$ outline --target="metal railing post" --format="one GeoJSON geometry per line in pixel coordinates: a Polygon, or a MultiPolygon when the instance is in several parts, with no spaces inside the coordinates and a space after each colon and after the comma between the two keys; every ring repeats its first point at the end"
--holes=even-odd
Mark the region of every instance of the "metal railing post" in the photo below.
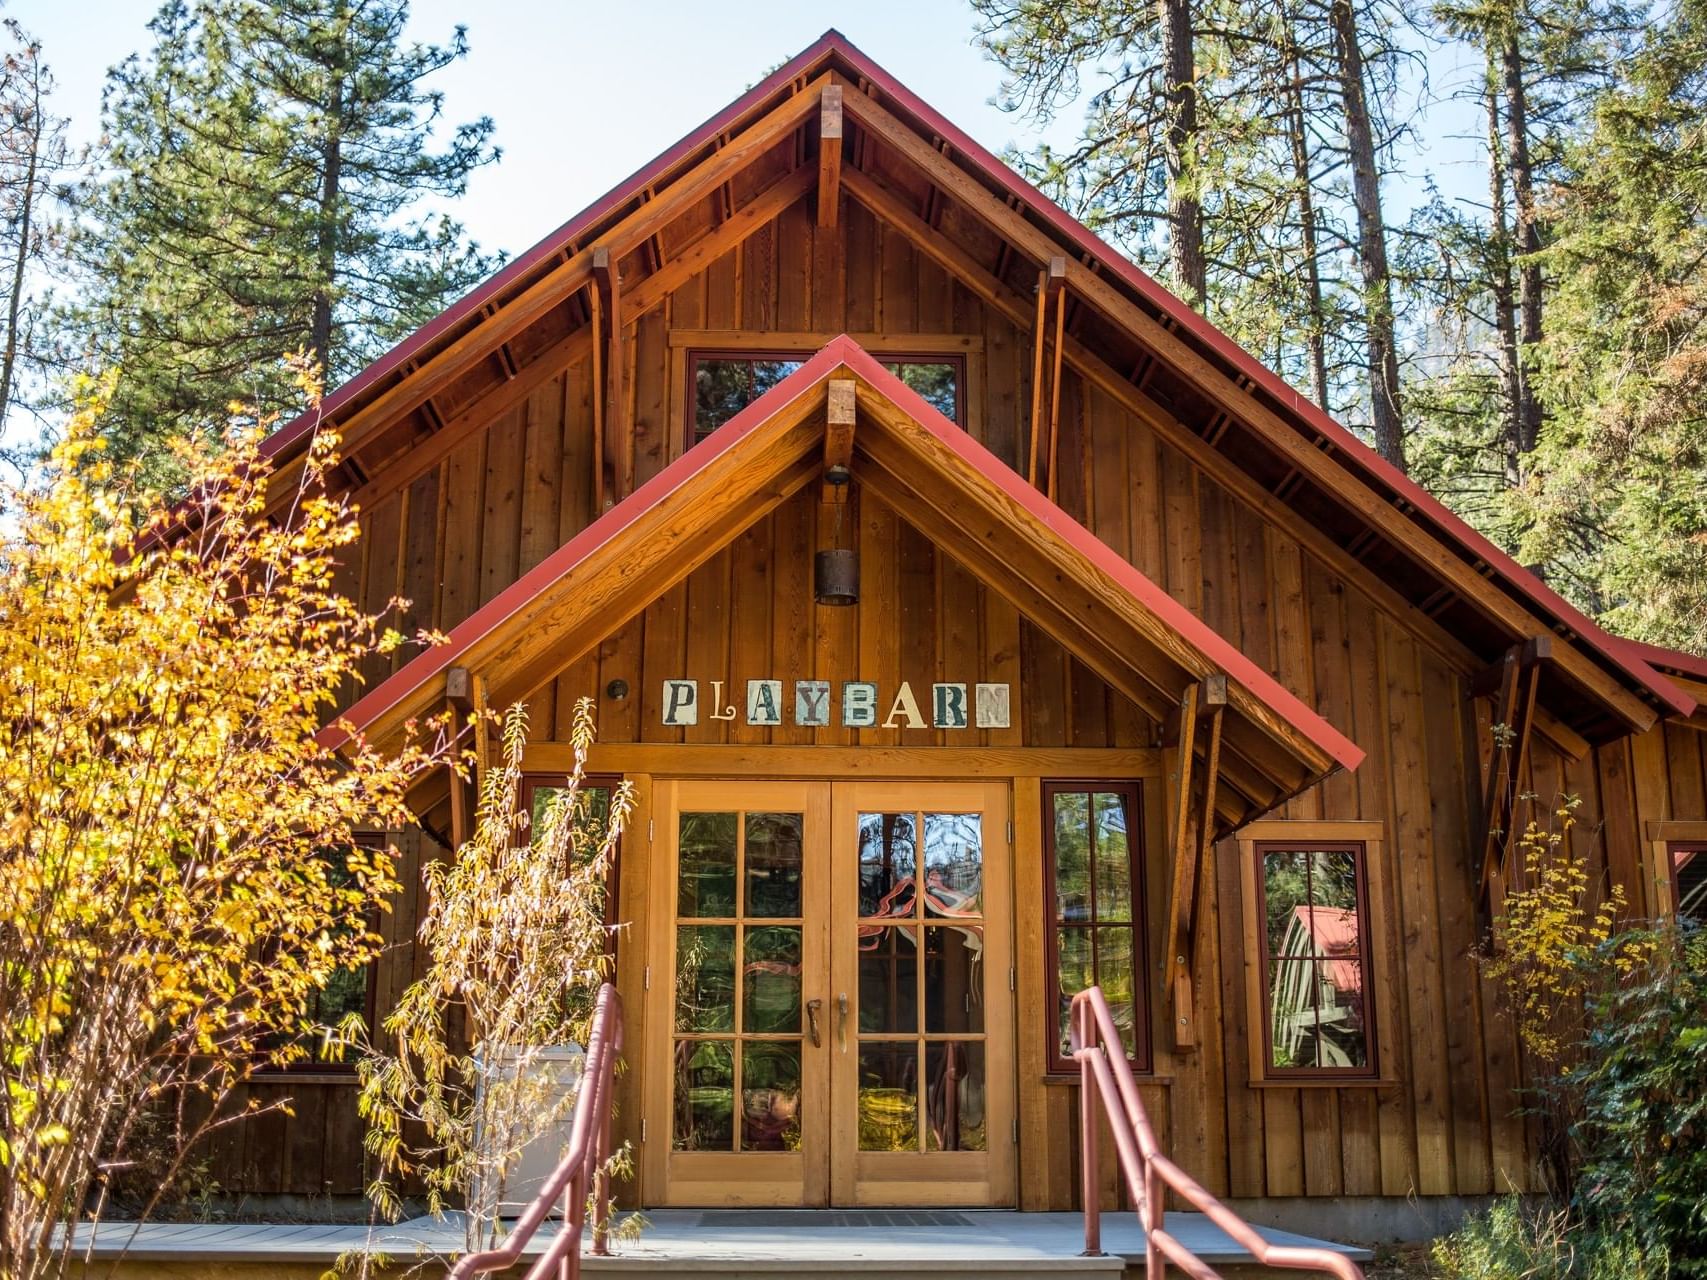
{"type": "MultiPolygon", "coordinates": [[[[1079,1106],[1081,1137],[1081,1193],[1084,1211],[1084,1256],[1102,1256],[1100,1236],[1100,1194],[1098,1172],[1100,1161],[1096,1115],[1098,1094],[1094,1074],[1089,1061],[1082,1061],[1079,1106]]],[[[1071,1012],[1075,1022],[1083,1022],[1083,1010],[1075,1007],[1071,1012]]],[[[1081,1026],[1081,1040],[1090,1041],[1081,1026]]]]}

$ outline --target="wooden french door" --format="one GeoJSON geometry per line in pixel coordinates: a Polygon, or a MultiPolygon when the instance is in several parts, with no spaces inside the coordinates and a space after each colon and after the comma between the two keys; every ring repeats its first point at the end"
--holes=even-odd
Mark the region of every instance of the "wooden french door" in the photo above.
{"type": "Polygon", "coordinates": [[[1008,789],[1003,784],[803,783],[680,781],[658,785],[658,861],[647,1026],[648,1201],[661,1205],[1011,1205],[1014,1201],[1014,1085],[1008,789]]]}

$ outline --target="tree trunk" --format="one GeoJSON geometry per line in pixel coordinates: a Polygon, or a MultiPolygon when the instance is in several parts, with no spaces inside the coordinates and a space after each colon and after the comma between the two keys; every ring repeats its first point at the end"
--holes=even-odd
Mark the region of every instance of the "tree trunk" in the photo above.
{"type": "Polygon", "coordinates": [[[1508,152],[1514,210],[1513,236],[1518,277],[1519,347],[1517,415],[1521,449],[1526,455],[1537,446],[1543,410],[1528,368],[1543,334],[1542,271],[1538,254],[1541,247],[1539,225],[1533,186],[1533,173],[1527,137],[1527,95],[1516,28],[1514,23],[1508,29],[1502,47],[1508,152]]]}
{"type": "Polygon", "coordinates": [[[1506,483],[1513,488],[1521,482],[1524,449],[1520,407],[1522,384],[1511,262],[1506,185],[1506,171],[1502,145],[1500,101],[1495,67],[1490,55],[1486,100],[1488,130],[1491,237],[1494,260],[1490,265],[1490,286],[1499,347],[1502,452],[1506,483]]]}
{"type": "Polygon", "coordinates": [[[1372,425],[1377,452],[1402,471],[1406,468],[1400,387],[1390,273],[1388,265],[1373,124],[1368,107],[1356,15],[1349,0],[1335,0],[1329,12],[1338,48],[1338,67],[1358,226],[1358,259],[1364,290],[1372,425]]]}
{"type": "Polygon", "coordinates": [[[331,375],[332,312],[337,270],[339,184],[341,173],[341,132],[343,113],[343,84],[341,78],[334,78],[328,110],[327,132],[322,143],[322,178],[319,202],[316,251],[319,276],[313,297],[310,342],[310,354],[317,363],[323,385],[330,385],[331,375]]]}
{"type": "Polygon", "coordinates": [[[1328,386],[1325,347],[1326,320],[1323,305],[1316,220],[1304,109],[1301,74],[1297,53],[1295,48],[1292,52],[1288,110],[1287,115],[1295,182],[1297,187],[1308,315],[1308,327],[1305,336],[1313,396],[1320,407],[1328,408],[1328,386]]]}
{"type": "Polygon", "coordinates": [[[1172,285],[1194,309],[1203,310],[1206,294],[1206,268],[1203,246],[1202,209],[1196,189],[1196,168],[1193,159],[1198,129],[1191,0],[1158,0],[1167,124],[1164,140],[1172,285]]]}
{"type": "Polygon", "coordinates": [[[7,302],[7,318],[4,351],[0,358],[0,435],[3,435],[12,398],[20,340],[18,327],[29,262],[44,124],[39,66],[31,62],[33,103],[26,132],[28,155],[17,222],[18,245],[11,268],[7,302]]]}

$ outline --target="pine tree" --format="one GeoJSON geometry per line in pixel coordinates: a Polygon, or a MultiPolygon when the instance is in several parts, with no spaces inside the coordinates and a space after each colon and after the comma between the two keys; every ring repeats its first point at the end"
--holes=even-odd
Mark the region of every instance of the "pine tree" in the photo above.
{"type": "MultiPolygon", "coordinates": [[[[65,120],[53,114],[48,103],[55,85],[38,42],[10,17],[0,27],[6,47],[0,55],[0,441],[5,441],[10,420],[28,384],[38,384],[54,363],[50,336],[40,323],[37,294],[57,266],[62,247],[54,214],[55,183],[62,179],[70,161],[65,120]]],[[[0,455],[16,462],[16,457],[0,448],[0,455]]]]}
{"type": "Polygon", "coordinates": [[[331,386],[350,376],[489,272],[493,266],[453,218],[423,209],[425,201],[461,196],[473,170],[497,157],[486,117],[457,127],[436,147],[443,100],[426,82],[468,50],[463,28],[445,46],[405,42],[407,0],[168,0],[151,23],[153,49],[114,68],[104,98],[102,164],[85,194],[75,249],[90,286],[67,317],[90,365],[119,370],[111,417],[115,445],[122,454],[147,454],[163,436],[222,420],[235,401],[269,414],[301,408],[301,392],[280,357],[300,349],[313,357],[331,386]]]}

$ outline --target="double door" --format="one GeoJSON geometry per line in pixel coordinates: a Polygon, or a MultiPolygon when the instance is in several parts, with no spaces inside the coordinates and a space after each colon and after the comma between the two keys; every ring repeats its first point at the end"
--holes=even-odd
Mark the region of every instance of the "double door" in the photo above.
{"type": "Polygon", "coordinates": [[[1014,1079],[1008,788],[998,784],[680,782],[658,786],[647,1047],[648,1200],[659,1205],[1010,1205],[1014,1203],[1014,1079]]]}

